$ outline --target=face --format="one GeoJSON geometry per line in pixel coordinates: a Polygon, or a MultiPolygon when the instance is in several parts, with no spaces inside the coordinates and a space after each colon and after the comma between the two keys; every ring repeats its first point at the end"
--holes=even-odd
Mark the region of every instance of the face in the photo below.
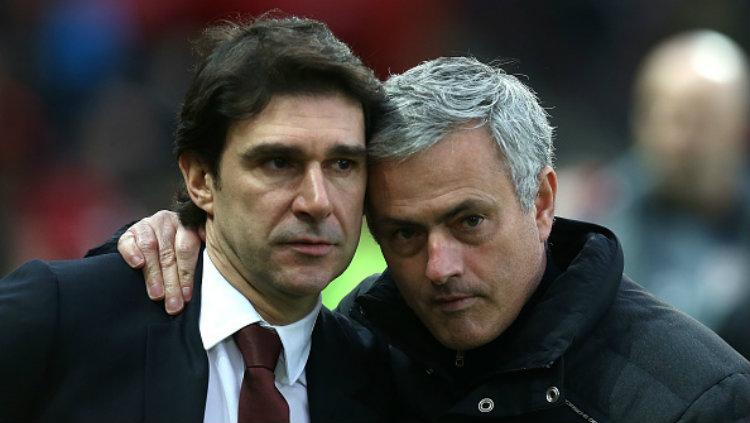
{"type": "Polygon", "coordinates": [[[741,89],[736,81],[715,81],[705,77],[686,66],[677,71],[674,66],[653,69],[645,79],[634,120],[634,132],[638,146],[646,162],[657,177],[663,195],[685,202],[710,203],[725,187],[734,185],[743,163],[746,131],[747,127],[741,89]]]}
{"type": "Polygon", "coordinates": [[[368,191],[371,223],[385,258],[404,299],[435,337],[446,347],[464,350],[484,345],[499,336],[513,321],[540,281],[545,265],[544,244],[551,228],[556,182],[554,172],[548,167],[541,174],[540,192],[531,211],[523,212],[497,149],[485,128],[457,129],[436,145],[402,162],[383,162],[371,165],[368,191]]]}
{"type": "Polygon", "coordinates": [[[366,179],[364,121],[362,109],[358,103],[341,95],[292,95],[275,97],[258,116],[235,123],[229,130],[219,169],[219,184],[211,173],[197,174],[198,195],[198,205],[207,211],[207,246],[210,256],[224,276],[249,298],[265,318],[283,323],[309,311],[323,288],[346,268],[354,253],[359,238],[366,179]]]}

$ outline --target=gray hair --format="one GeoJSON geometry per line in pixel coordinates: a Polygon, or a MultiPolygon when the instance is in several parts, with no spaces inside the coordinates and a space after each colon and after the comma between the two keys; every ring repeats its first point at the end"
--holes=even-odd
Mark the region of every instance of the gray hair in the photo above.
{"type": "Polygon", "coordinates": [[[498,68],[468,57],[442,57],[421,64],[399,75],[392,75],[385,84],[389,109],[369,145],[369,157],[374,162],[385,160],[403,160],[438,143],[453,130],[468,126],[481,127],[486,125],[504,158],[519,201],[524,211],[530,211],[538,191],[538,175],[542,169],[553,162],[552,127],[549,122],[547,113],[540,105],[534,92],[513,76],[498,68]]]}

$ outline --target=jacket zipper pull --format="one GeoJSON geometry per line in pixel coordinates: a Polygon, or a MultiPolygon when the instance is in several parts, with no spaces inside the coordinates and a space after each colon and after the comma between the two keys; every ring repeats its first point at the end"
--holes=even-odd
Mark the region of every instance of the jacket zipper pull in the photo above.
{"type": "Polygon", "coordinates": [[[465,363],[464,356],[464,352],[457,349],[456,354],[455,361],[454,363],[456,367],[461,368],[463,367],[465,363]]]}

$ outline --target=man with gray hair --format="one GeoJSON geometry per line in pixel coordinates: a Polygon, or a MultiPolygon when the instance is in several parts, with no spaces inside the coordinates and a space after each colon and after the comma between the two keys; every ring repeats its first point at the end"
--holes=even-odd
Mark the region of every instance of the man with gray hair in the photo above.
{"type": "MultiPolygon", "coordinates": [[[[389,342],[389,359],[399,396],[410,413],[426,421],[673,422],[746,421],[750,416],[750,365],[711,331],[651,296],[623,274],[623,255],[615,235],[604,227],[554,217],[557,178],[552,166],[552,128],[534,93],[511,75],[471,58],[438,58],[391,78],[384,84],[391,107],[369,145],[368,180],[366,206],[368,222],[389,266],[383,274],[364,281],[340,304],[339,308],[389,342]]],[[[133,241],[136,235],[151,232],[154,220],[141,223],[120,240],[120,250],[129,261],[141,254],[133,241]]]]}

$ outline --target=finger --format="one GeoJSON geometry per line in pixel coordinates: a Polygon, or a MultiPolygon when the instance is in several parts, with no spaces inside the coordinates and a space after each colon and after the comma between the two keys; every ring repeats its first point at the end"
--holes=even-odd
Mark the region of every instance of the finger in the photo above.
{"type": "Polygon", "coordinates": [[[117,248],[119,252],[123,257],[126,262],[131,268],[138,269],[144,265],[144,258],[141,252],[137,247],[135,233],[130,227],[126,232],[122,234],[118,240],[117,248]]]}
{"type": "Polygon", "coordinates": [[[166,211],[161,211],[149,218],[149,222],[157,238],[159,252],[158,253],[162,279],[164,284],[165,308],[168,314],[177,314],[182,310],[184,303],[181,290],[175,251],[175,239],[178,222],[174,214],[166,211]]]}
{"type": "Polygon", "coordinates": [[[129,229],[134,233],[137,248],[139,249],[144,258],[143,272],[146,283],[147,293],[152,300],[164,299],[164,288],[161,274],[162,275],[158,254],[158,245],[156,235],[146,219],[143,219],[129,229]]]}
{"type": "Polygon", "coordinates": [[[179,279],[184,300],[189,301],[192,297],[193,284],[195,276],[195,269],[200,249],[201,239],[196,231],[179,225],[176,233],[175,246],[179,279]]]}

